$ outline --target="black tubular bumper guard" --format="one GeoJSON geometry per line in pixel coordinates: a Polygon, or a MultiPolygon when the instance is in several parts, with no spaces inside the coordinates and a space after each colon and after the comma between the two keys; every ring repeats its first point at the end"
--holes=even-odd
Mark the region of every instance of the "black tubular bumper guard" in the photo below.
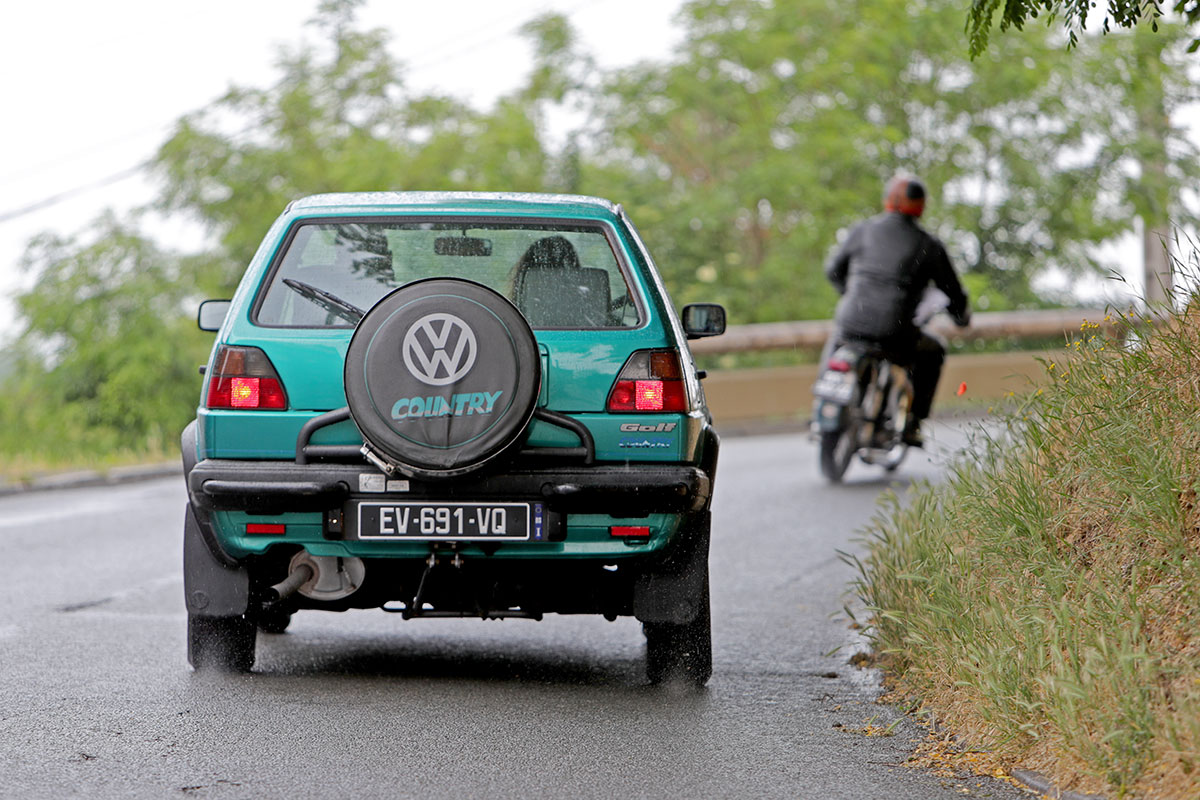
{"type": "MultiPolygon", "coordinates": [[[[313,417],[304,424],[297,438],[295,462],[302,465],[310,463],[314,459],[354,460],[362,457],[362,447],[358,445],[320,445],[311,443],[311,438],[319,429],[349,420],[351,416],[348,406],[313,417]]],[[[521,451],[522,456],[566,458],[580,459],[584,464],[591,465],[595,458],[595,445],[591,433],[585,425],[567,415],[537,407],[533,414],[535,418],[570,431],[580,439],[580,445],[575,447],[551,447],[529,448],[521,451]]]]}

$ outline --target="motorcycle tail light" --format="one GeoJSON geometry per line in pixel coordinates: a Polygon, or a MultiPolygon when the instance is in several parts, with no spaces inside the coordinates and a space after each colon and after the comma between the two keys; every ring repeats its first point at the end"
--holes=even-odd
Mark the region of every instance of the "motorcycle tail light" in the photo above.
{"type": "Polygon", "coordinates": [[[280,410],[288,408],[286,393],[276,370],[264,352],[258,348],[221,345],[215,357],[209,380],[206,407],[212,409],[267,410],[280,410]]]}
{"type": "Polygon", "coordinates": [[[623,367],[610,392],[606,407],[609,412],[686,412],[688,408],[687,392],[678,352],[674,350],[644,350],[633,353],[623,367]]]}
{"type": "Polygon", "coordinates": [[[847,360],[836,358],[831,358],[827,364],[829,370],[837,372],[848,372],[852,370],[852,366],[847,360]]]}

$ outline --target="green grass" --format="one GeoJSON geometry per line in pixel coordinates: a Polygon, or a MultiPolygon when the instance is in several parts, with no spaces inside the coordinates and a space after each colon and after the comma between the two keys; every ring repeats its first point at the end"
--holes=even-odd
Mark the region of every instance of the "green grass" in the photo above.
{"type": "Polygon", "coordinates": [[[0,485],[25,483],[42,476],[75,471],[92,470],[103,473],[117,467],[170,462],[179,460],[180,455],[177,447],[147,447],[139,449],[127,449],[101,453],[80,451],[57,455],[25,452],[5,455],[0,462],[0,485]]]}
{"type": "Polygon", "coordinates": [[[903,502],[892,496],[868,532],[869,544],[858,589],[874,616],[871,634],[899,692],[914,696],[969,740],[1068,784],[1111,796],[1200,797],[1200,539],[1200,307],[1192,309],[1154,330],[1142,320],[1127,320],[1132,344],[1124,347],[1088,325],[1062,360],[1044,362],[1048,380],[1026,398],[1014,398],[998,429],[982,430],[942,484],[917,487],[903,502]]]}

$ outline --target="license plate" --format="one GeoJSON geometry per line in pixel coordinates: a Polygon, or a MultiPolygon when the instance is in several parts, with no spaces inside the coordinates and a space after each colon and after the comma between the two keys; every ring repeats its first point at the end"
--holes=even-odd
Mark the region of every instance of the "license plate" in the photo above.
{"type": "Polygon", "coordinates": [[[813,388],[813,393],[819,398],[842,405],[849,404],[852,399],[855,386],[855,374],[851,372],[826,371],[822,373],[813,388]]]}
{"type": "Polygon", "coordinates": [[[358,504],[357,519],[358,538],[368,540],[462,541],[547,541],[545,508],[542,503],[445,503],[365,501],[358,504]]]}

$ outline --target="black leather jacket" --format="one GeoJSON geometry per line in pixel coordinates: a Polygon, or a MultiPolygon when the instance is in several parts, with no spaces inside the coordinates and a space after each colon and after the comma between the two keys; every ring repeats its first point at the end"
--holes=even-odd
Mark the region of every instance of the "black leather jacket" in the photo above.
{"type": "Polygon", "coordinates": [[[915,342],[919,332],[913,321],[915,309],[930,282],[949,297],[948,311],[958,324],[965,325],[969,318],[968,299],[940,241],[920,227],[913,217],[896,212],[886,212],[857,224],[825,267],[826,276],[842,296],[835,314],[835,327],[840,337],[858,339],[904,348],[915,342]]]}

